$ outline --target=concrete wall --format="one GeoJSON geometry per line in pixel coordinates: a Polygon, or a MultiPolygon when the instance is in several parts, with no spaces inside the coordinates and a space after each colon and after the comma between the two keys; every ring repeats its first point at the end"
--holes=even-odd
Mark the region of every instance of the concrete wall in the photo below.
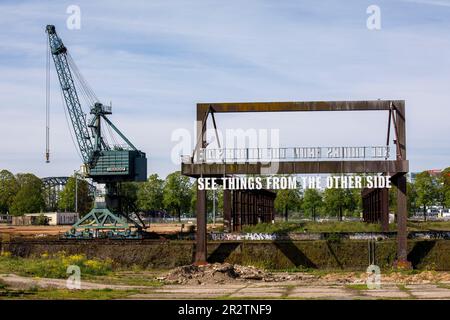
{"type": "MultiPolygon", "coordinates": [[[[354,240],[341,240],[333,241],[319,240],[317,241],[270,241],[210,242],[208,248],[209,262],[227,262],[276,269],[308,268],[329,269],[364,270],[368,265],[368,241],[354,240]]],[[[127,241],[113,240],[97,240],[93,241],[61,240],[54,241],[36,240],[13,240],[1,243],[0,250],[9,251],[14,255],[23,257],[38,256],[44,252],[53,253],[64,251],[69,254],[84,253],[89,257],[110,258],[114,260],[116,264],[126,267],[134,265],[151,268],[170,268],[191,263],[195,253],[195,247],[193,241],[179,241],[131,240],[127,241]]],[[[409,259],[417,269],[450,270],[450,240],[408,240],[409,259]]],[[[396,256],[396,242],[391,240],[384,240],[376,242],[376,263],[382,268],[391,268],[396,256]]]]}

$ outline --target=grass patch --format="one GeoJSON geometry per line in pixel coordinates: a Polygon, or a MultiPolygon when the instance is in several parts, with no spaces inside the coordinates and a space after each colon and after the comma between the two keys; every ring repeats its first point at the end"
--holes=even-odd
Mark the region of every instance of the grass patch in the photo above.
{"type": "Polygon", "coordinates": [[[77,290],[60,289],[56,290],[39,290],[33,295],[29,298],[36,299],[50,299],[65,300],[70,299],[93,300],[104,300],[117,299],[124,298],[130,295],[139,293],[139,290],[114,290],[110,289],[90,290],[77,290]]]}
{"type": "Polygon", "coordinates": [[[137,286],[156,287],[160,287],[164,285],[164,282],[156,279],[154,275],[148,275],[142,272],[138,273],[132,274],[128,272],[115,272],[106,276],[102,276],[90,277],[90,280],[101,283],[106,283],[114,285],[122,285],[137,286]]]}
{"type": "Polygon", "coordinates": [[[361,291],[366,290],[368,290],[367,284],[348,284],[347,283],[346,288],[353,290],[361,291]]]}
{"type": "Polygon", "coordinates": [[[88,259],[84,254],[68,255],[63,252],[58,253],[53,255],[44,254],[39,257],[27,258],[16,257],[8,255],[4,255],[0,256],[0,273],[14,273],[25,276],[31,276],[49,278],[68,278],[67,270],[68,266],[73,265],[80,267],[81,273],[82,276],[91,275],[108,275],[112,270],[113,261],[109,259],[102,260],[98,259],[88,259]]]}
{"type": "Polygon", "coordinates": [[[450,231],[450,221],[425,221],[427,222],[421,221],[408,221],[407,226],[409,231],[428,231],[432,230],[437,231],[450,231]]]}
{"type": "Polygon", "coordinates": [[[401,291],[407,294],[408,294],[409,298],[407,299],[413,299],[415,298],[412,294],[410,290],[406,288],[407,287],[403,284],[397,284],[397,288],[401,291]]]}
{"type": "MultiPolygon", "coordinates": [[[[66,255],[63,251],[53,255],[44,254],[39,257],[22,258],[13,256],[6,254],[0,256],[0,273],[13,273],[21,276],[30,277],[49,278],[66,279],[71,274],[67,274],[67,268],[71,265],[76,265],[80,267],[81,275],[82,279],[100,283],[106,283],[116,285],[126,285],[135,286],[158,287],[163,286],[164,282],[156,279],[163,271],[155,272],[157,271],[148,272],[139,268],[132,268],[132,270],[114,270],[113,265],[113,261],[109,259],[104,260],[96,259],[87,259],[85,255],[81,254],[73,255],[66,255]]],[[[6,285],[0,281],[0,290],[6,289],[6,285]]]]}
{"type": "Polygon", "coordinates": [[[31,290],[6,290],[0,291],[0,297],[6,299],[17,299],[48,300],[103,300],[120,299],[141,292],[138,290],[115,290],[107,289],[85,290],[52,289],[33,289],[31,290]]]}
{"type": "Polygon", "coordinates": [[[0,290],[4,290],[8,287],[7,286],[0,278],[0,290]]]}
{"type": "MultiPolygon", "coordinates": [[[[328,233],[351,232],[381,232],[381,224],[373,224],[355,221],[334,221],[314,222],[310,221],[294,222],[287,222],[279,221],[274,223],[262,223],[252,226],[244,226],[242,230],[247,233],[287,233],[291,232],[296,233],[300,232],[303,233],[319,233],[324,232],[328,233]]],[[[428,221],[426,222],[408,221],[407,226],[409,231],[450,231],[450,221],[428,221]]],[[[396,224],[394,223],[389,225],[389,231],[396,231],[396,224]]]]}
{"type": "MultiPolygon", "coordinates": [[[[243,232],[252,233],[284,233],[295,232],[295,233],[302,232],[300,233],[308,232],[313,233],[326,232],[330,233],[339,232],[381,232],[381,224],[371,224],[362,222],[344,221],[341,222],[337,221],[328,221],[326,222],[284,222],[266,223],[262,223],[252,226],[243,226],[243,232]]],[[[390,224],[390,231],[395,231],[395,224],[390,224]]]]}
{"type": "Polygon", "coordinates": [[[281,298],[285,299],[289,297],[289,296],[294,290],[297,286],[295,285],[288,285],[285,287],[285,291],[282,295],[281,298]]]}

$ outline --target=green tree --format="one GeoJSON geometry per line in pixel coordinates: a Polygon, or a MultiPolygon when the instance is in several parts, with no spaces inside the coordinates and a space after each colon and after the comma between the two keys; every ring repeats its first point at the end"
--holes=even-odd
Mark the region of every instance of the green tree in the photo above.
{"type": "Polygon", "coordinates": [[[36,219],[33,224],[36,225],[48,225],[48,216],[47,218],[44,214],[40,214],[36,219]]]}
{"type": "Polygon", "coordinates": [[[164,206],[163,205],[163,196],[164,180],[159,178],[158,174],[153,174],[149,176],[148,181],[141,183],[137,195],[137,203],[139,208],[143,210],[162,210],[164,206]]]}
{"type": "Polygon", "coordinates": [[[164,184],[163,193],[163,203],[165,208],[169,211],[176,212],[178,218],[181,222],[181,213],[189,211],[191,204],[192,193],[191,189],[191,185],[189,177],[181,175],[180,170],[172,173],[167,176],[164,184]]]}
{"type": "Polygon", "coordinates": [[[448,167],[443,170],[442,170],[441,174],[442,182],[444,183],[445,189],[446,187],[449,191],[450,189],[450,167],[448,167]]]}
{"type": "Polygon", "coordinates": [[[343,215],[346,205],[346,193],[344,189],[336,188],[327,188],[324,192],[323,200],[325,209],[327,213],[332,215],[337,216],[339,221],[342,221],[343,215]]]}
{"type": "Polygon", "coordinates": [[[282,189],[277,191],[275,200],[274,205],[277,212],[284,212],[284,216],[286,221],[288,221],[288,214],[290,210],[297,210],[301,207],[302,195],[299,189],[282,189]]]}
{"type": "MultiPolygon", "coordinates": [[[[215,191],[211,190],[207,190],[206,195],[207,207],[207,211],[208,213],[212,213],[213,209],[214,192],[215,194],[215,205],[216,217],[219,212],[223,214],[223,188],[224,187],[220,186],[215,191]]],[[[193,213],[196,211],[197,195],[197,182],[196,180],[193,184],[192,182],[191,191],[191,195],[190,208],[193,213]]]]}
{"type": "Polygon", "coordinates": [[[443,184],[443,191],[442,191],[444,195],[444,204],[447,208],[450,207],[450,167],[446,167],[441,173],[441,181],[443,184]]]}
{"type": "Polygon", "coordinates": [[[311,216],[313,219],[313,221],[316,221],[317,211],[323,204],[323,201],[321,193],[316,189],[309,189],[309,188],[305,190],[302,203],[302,209],[306,212],[310,212],[311,216]]]}
{"type": "Polygon", "coordinates": [[[407,198],[408,200],[407,205],[408,211],[411,215],[412,214],[416,212],[418,208],[417,201],[418,195],[417,197],[417,192],[416,187],[414,183],[407,182],[407,198]]]}
{"type": "Polygon", "coordinates": [[[450,190],[448,190],[447,192],[446,190],[445,197],[445,206],[448,208],[450,208],[450,190]]]}
{"type": "Polygon", "coordinates": [[[436,198],[437,189],[436,187],[436,183],[435,179],[431,176],[429,172],[425,171],[416,175],[415,184],[416,189],[417,193],[417,204],[423,208],[424,219],[426,222],[426,212],[427,206],[431,206],[434,202],[436,198]]]}
{"type": "Polygon", "coordinates": [[[344,189],[344,194],[345,198],[344,207],[346,214],[350,216],[354,216],[362,211],[362,206],[361,189],[354,188],[350,188],[348,189],[344,189]]]}
{"type": "Polygon", "coordinates": [[[444,183],[444,178],[442,175],[434,179],[435,185],[435,200],[437,204],[443,207],[445,207],[446,197],[446,189],[444,183]]]}
{"type": "Polygon", "coordinates": [[[193,184],[192,182],[190,193],[190,209],[192,213],[194,213],[196,212],[197,194],[197,180],[195,180],[193,184]]]}
{"type": "Polygon", "coordinates": [[[32,213],[41,212],[45,207],[45,203],[43,195],[43,186],[42,182],[39,178],[32,174],[26,173],[28,174],[18,174],[17,179],[19,186],[19,190],[15,196],[14,196],[10,211],[12,215],[22,215],[25,213],[32,213]]]}
{"type": "Polygon", "coordinates": [[[77,206],[78,212],[82,216],[89,212],[92,208],[93,204],[93,200],[89,193],[89,187],[87,181],[79,177],[77,178],[78,182],[76,181],[75,177],[70,177],[67,182],[63,190],[60,194],[58,202],[58,209],[68,212],[75,212],[76,185],[78,186],[77,195],[77,206]]]}
{"type": "Polygon", "coordinates": [[[126,214],[131,214],[129,213],[137,212],[138,208],[137,203],[139,187],[140,184],[136,182],[124,182],[120,184],[120,191],[121,211],[126,214]]]}
{"type": "Polygon", "coordinates": [[[0,213],[4,214],[9,212],[13,202],[15,196],[19,190],[20,186],[15,176],[10,172],[6,170],[1,170],[0,173],[0,213]]]}
{"type": "Polygon", "coordinates": [[[397,195],[398,190],[396,186],[392,185],[388,192],[388,198],[389,206],[389,210],[396,213],[397,195]]]}

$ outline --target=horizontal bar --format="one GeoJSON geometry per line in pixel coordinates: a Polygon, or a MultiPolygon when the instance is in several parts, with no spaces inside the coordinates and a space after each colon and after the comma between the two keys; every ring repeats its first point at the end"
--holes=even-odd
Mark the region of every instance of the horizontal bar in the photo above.
{"type": "Polygon", "coordinates": [[[263,163],[259,162],[253,163],[215,163],[211,164],[205,163],[182,163],[181,169],[182,174],[193,177],[206,176],[221,176],[237,174],[328,174],[367,173],[385,173],[395,175],[409,172],[409,160],[376,160],[362,161],[358,161],[291,161],[263,163]]]}
{"type": "Polygon", "coordinates": [[[359,111],[382,110],[389,110],[392,102],[395,106],[404,105],[405,101],[403,100],[365,100],[361,101],[315,101],[293,102],[240,102],[218,103],[197,103],[197,120],[202,119],[204,115],[208,112],[209,108],[218,113],[235,112],[279,112],[302,111],[359,111]]]}

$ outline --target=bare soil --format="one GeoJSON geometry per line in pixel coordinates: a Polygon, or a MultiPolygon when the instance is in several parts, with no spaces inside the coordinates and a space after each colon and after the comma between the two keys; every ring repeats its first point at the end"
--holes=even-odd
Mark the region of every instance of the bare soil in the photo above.
{"type": "MultiPolygon", "coordinates": [[[[70,230],[71,226],[16,226],[0,224],[0,234],[7,234],[17,236],[35,237],[52,236],[62,234],[70,230]]],[[[151,224],[147,231],[156,233],[161,234],[172,234],[177,233],[181,231],[188,232],[191,224],[184,224],[182,229],[182,223],[161,223],[159,224],[151,224]]],[[[208,228],[209,231],[214,230],[221,226],[218,224],[214,225],[209,223],[208,228]]]]}

